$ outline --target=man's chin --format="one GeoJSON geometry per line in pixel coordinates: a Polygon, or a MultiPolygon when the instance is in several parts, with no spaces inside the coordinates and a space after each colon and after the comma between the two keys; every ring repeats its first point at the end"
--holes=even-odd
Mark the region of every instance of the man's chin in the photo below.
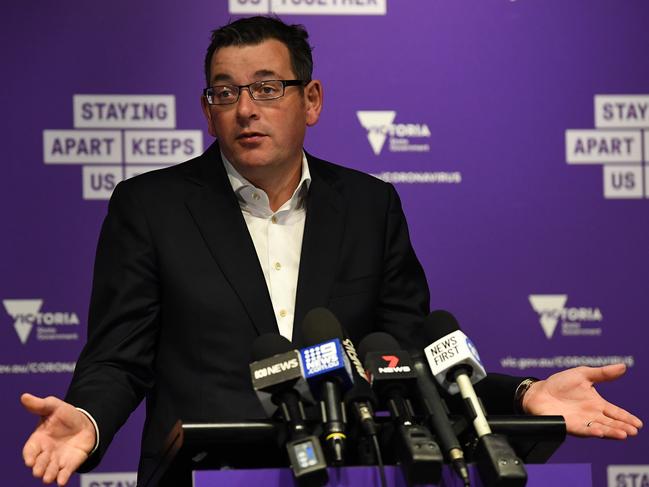
{"type": "Polygon", "coordinates": [[[263,151],[247,151],[242,154],[234,154],[232,160],[229,160],[235,168],[240,172],[254,171],[273,166],[273,159],[268,154],[263,151]]]}

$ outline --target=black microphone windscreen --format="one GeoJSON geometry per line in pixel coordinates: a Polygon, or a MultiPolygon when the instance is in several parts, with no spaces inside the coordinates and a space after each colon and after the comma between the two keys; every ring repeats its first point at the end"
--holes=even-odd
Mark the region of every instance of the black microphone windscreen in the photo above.
{"type": "Polygon", "coordinates": [[[402,348],[396,340],[396,339],[389,334],[384,332],[375,332],[368,335],[361,340],[358,350],[358,356],[364,364],[367,353],[381,351],[396,351],[402,348]]]}
{"type": "Polygon", "coordinates": [[[302,324],[302,330],[304,339],[304,343],[308,346],[316,345],[329,340],[336,338],[343,340],[344,336],[340,323],[334,314],[329,310],[323,307],[311,309],[306,315],[302,324]]]}
{"type": "Polygon", "coordinates": [[[346,405],[352,404],[357,401],[361,402],[365,401],[371,404],[373,408],[377,408],[377,398],[370,385],[366,380],[358,380],[354,382],[353,387],[346,392],[343,399],[346,405]]]}
{"type": "Polygon", "coordinates": [[[459,324],[455,317],[450,312],[443,310],[435,310],[429,314],[427,318],[424,321],[422,326],[424,333],[429,341],[432,343],[445,336],[456,331],[460,330],[459,324]]]}
{"type": "Polygon", "coordinates": [[[268,333],[260,335],[256,338],[252,345],[251,358],[253,362],[265,359],[275,355],[288,352],[294,349],[294,347],[290,341],[282,335],[275,333],[268,333]]]}

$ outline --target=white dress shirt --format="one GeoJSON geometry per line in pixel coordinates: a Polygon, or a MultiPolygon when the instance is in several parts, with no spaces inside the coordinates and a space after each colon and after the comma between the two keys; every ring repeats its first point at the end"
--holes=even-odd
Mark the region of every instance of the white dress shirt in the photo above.
{"type": "Polygon", "coordinates": [[[275,213],[271,210],[268,196],[263,190],[256,187],[237,172],[230,162],[221,154],[228,178],[238,199],[241,210],[257,254],[270,296],[280,334],[291,341],[293,331],[296,293],[304,226],[306,216],[305,199],[311,179],[306,157],[303,152],[302,161],[301,178],[292,196],[275,213]]]}

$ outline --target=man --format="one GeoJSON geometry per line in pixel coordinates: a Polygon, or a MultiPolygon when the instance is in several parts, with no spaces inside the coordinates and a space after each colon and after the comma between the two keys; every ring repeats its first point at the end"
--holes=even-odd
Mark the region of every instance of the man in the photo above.
{"type": "MultiPolygon", "coordinates": [[[[35,476],[64,485],[75,470],[94,467],[131,411],[146,397],[147,410],[138,475],[144,479],[154,467],[154,457],[175,419],[196,422],[264,417],[259,401],[251,390],[248,369],[251,342],[261,333],[278,332],[301,345],[300,323],[308,310],[323,305],[334,311],[355,343],[375,329],[388,331],[407,346],[414,327],[430,311],[425,277],[411,246],[399,199],[393,187],[369,176],[322,161],[302,151],[306,127],[316,124],[322,108],[323,90],[320,82],[311,79],[312,61],[306,33],[300,26],[288,26],[273,18],[257,17],[237,21],[214,32],[206,58],[206,89],[201,101],[210,134],[218,139],[200,158],[126,181],[115,188],[98,246],[89,320],[88,341],[80,357],[66,400],[23,395],[22,403],[42,420],[23,448],[24,460],[35,476]]],[[[636,434],[641,420],[599,398],[591,384],[621,376],[623,365],[595,369],[575,368],[529,385],[519,405],[532,414],[564,414],[571,434],[620,438],[636,434]]],[[[510,411],[522,379],[493,375],[482,387],[481,392],[491,413],[510,411]]]]}

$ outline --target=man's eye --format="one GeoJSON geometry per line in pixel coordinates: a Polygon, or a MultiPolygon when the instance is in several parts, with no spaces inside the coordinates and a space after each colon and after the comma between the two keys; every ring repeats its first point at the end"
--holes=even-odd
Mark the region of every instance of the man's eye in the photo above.
{"type": "Polygon", "coordinates": [[[222,89],[215,90],[214,94],[217,98],[222,99],[227,99],[233,96],[234,96],[234,92],[232,89],[226,88],[220,88],[222,89]]]}
{"type": "Polygon", "coordinates": [[[256,96],[264,98],[274,98],[278,96],[281,91],[281,88],[277,86],[274,82],[263,82],[253,88],[256,96]]]}

